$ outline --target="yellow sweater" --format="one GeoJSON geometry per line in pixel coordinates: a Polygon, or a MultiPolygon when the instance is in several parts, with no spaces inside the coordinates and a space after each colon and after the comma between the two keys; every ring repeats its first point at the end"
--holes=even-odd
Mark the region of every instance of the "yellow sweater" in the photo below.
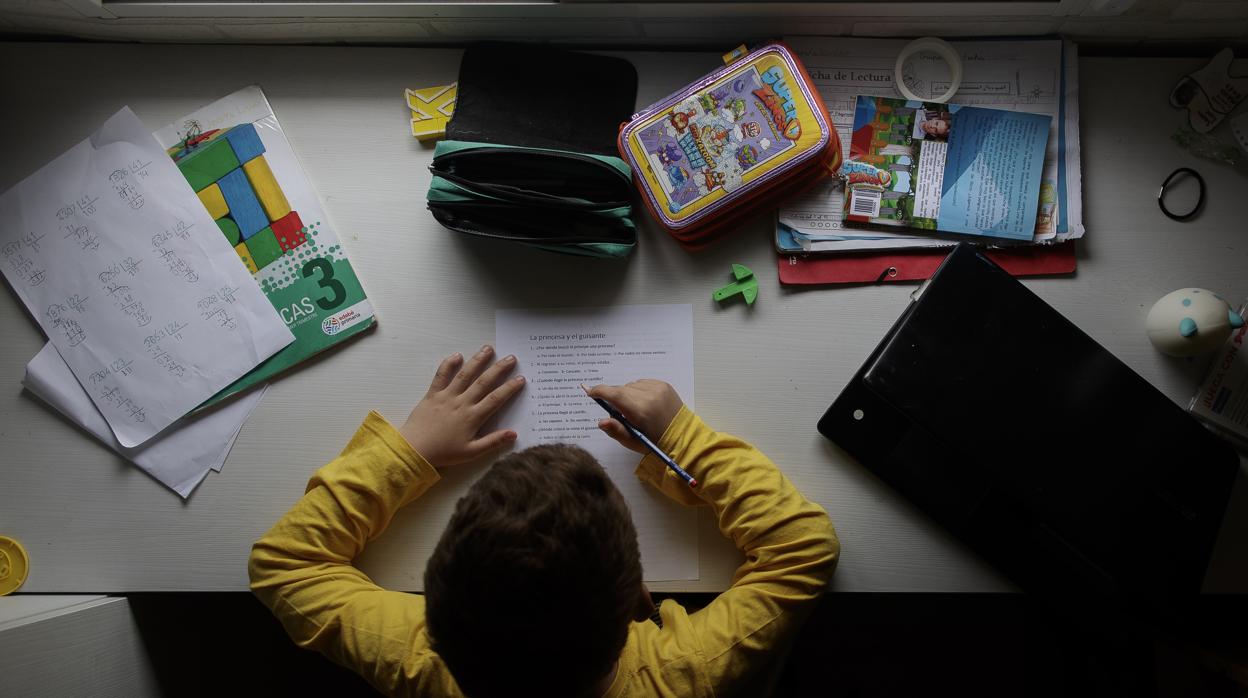
{"type": "MultiPolygon", "coordinates": [[[[819,506],[806,500],[768,458],[741,439],[712,430],[683,407],[658,444],[700,482],[693,491],[651,454],[642,458],[636,475],[683,505],[711,505],[721,530],[746,556],[730,588],[692,615],[670,598],[661,604],[662,628],[650,621],[632,623],[608,696],[705,696],[729,694],[754,680],[796,628],[828,584],[840,551],[830,519],[819,506]]],[[[433,651],[425,623],[425,597],[381,589],[351,563],[368,542],[382,533],[396,512],[438,482],[438,473],[375,411],[369,415],[340,456],[314,474],[302,499],[254,546],[248,563],[252,591],[274,612],[295,642],[357,672],[381,692],[392,695],[457,696],[462,695],[441,658],[433,651]]]]}

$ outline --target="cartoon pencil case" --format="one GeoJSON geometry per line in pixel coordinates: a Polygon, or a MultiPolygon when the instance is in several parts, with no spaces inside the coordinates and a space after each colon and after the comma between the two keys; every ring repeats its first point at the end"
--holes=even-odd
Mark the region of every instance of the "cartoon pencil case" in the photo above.
{"type": "Polygon", "coordinates": [[[437,145],[430,171],[434,174],[427,196],[428,207],[437,221],[450,230],[474,236],[520,242],[555,251],[599,257],[620,257],[629,254],[637,240],[636,228],[630,217],[632,190],[630,169],[617,157],[538,148],[443,140],[437,145]]]}
{"type": "Polygon", "coordinates": [[[685,249],[701,249],[754,215],[775,207],[781,200],[802,191],[839,169],[842,149],[822,101],[800,61],[785,45],[776,41],[747,52],[740,48],[724,58],[740,57],[637,114],[621,130],[617,141],[622,158],[633,168],[635,182],[650,213],[685,249]]]}
{"type": "Polygon", "coordinates": [[[467,49],[460,65],[456,111],[447,126],[447,139],[437,145],[431,169],[434,175],[426,200],[436,220],[453,231],[480,237],[520,242],[555,251],[603,257],[624,257],[636,246],[636,228],[630,217],[633,194],[630,169],[617,155],[615,141],[619,126],[635,108],[637,76],[633,65],[624,59],[528,45],[484,44],[467,49]],[[550,89],[549,76],[558,76],[558,89],[550,89]]]}

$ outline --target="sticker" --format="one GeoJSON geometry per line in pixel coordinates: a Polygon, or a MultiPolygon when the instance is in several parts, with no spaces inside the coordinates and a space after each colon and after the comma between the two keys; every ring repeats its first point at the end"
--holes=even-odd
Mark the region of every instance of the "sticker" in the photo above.
{"type": "Polygon", "coordinates": [[[1233,49],[1225,48],[1205,67],[1180,79],[1171,92],[1170,102],[1175,108],[1188,108],[1191,128],[1200,133],[1207,133],[1217,126],[1248,94],[1248,75],[1231,75],[1231,64],[1234,58],[1233,49]]]}

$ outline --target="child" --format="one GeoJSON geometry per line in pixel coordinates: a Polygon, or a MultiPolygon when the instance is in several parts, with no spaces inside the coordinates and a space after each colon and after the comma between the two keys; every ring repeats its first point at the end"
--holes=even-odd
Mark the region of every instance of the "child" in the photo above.
{"type": "Polygon", "coordinates": [[[372,412],[339,457],[315,473],[303,498],[253,547],[249,564],[252,591],[277,615],[294,641],[358,672],[377,689],[391,695],[547,696],[722,695],[743,690],[769,663],[823,591],[835,567],[840,546],[825,511],[802,497],[772,462],[743,440],[713,431],[687,409],[669,384],[651,380],[591,389],[592,395],[609,401],[699,481],[692,490],[613,420],[603,419],[598,426],[623,445],[643,455],[636,475],[679,503],[712,507],[720,528],[746,556],[729,589],[694,614],[666,599],[656,614],[644,585],[635,530],[622,496],[591,455],[575,446],[538,446],[506,456],[494,464],[461,499],[426,568],[424,596],[382,590],[351,564],[368,542],[382,533],[394,514],[437,482],[439,469],[466,462],[514,442],[516,433],[505,429],[477,437],[484,422],[523,388],[523,377],[507,378],[516,365],[512,356],[492,364],[493,350],[487,345],[465,365],[458,353],[443,361],[426,395],[399,430],[372,412]]]}

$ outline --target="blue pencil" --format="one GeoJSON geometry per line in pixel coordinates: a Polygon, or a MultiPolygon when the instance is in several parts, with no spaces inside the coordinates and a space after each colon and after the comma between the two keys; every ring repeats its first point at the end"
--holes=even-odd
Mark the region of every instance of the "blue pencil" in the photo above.
{"type": "MultiPolygon", "coordinates": [[[[622,424],[627,431],[657,457],[662,460],[665,464],[691,487],[697,487],[698,481],[694,478],[639,430],[634,426],[615,408],[604,400],[591,395],[590,397],[606,411],[610,417],[622,424]]],[[[589,395],[589,389],[582,383],[581,388],[589,395]]]]}

